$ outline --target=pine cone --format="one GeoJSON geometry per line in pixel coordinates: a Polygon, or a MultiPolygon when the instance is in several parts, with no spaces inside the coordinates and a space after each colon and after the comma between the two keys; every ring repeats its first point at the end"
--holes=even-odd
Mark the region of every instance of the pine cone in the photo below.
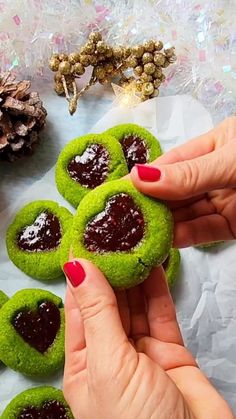
{"type": "Polygon", "coordinates": [[[28,154],[32,154],[34,147],[39,142],[39,132],[44,126],[47,113],[37,92],[27,92],[31,84],[30,82],[25,80],[18,82],[15,81],[15,77],[10,72],[0,75],[0,158],[7,160],[13,161],[28,154]]]}

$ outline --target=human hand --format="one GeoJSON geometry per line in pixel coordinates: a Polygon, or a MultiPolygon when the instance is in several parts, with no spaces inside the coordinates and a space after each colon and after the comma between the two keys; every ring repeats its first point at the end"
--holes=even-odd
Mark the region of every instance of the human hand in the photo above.
{"type": "Polygon", "coordinates": [[[130,172],[131,179],[136,188],[142,192],[153,197],[166,200],[172,210],[175,222],[174,247],[184,247],[211,242],[225,240],[231,240],[236,239],[236,117],[232,117],[225,120],[213,130],[178,147],[171,150],[148,165],[138,165],[130,172]]]}
{"type": "Polygon", "coordinates": [[[176,318],[174,306],[167,287],[163,269],[159,268],[154,269],[148,279],[142,284],[130,290],[114,292],[100,271],[88,261],[82,260],[65,263],[64,270],[69,279],[65,304],[66,326],[64,386],[64,395],[72,410],[75,419],[191,419],[233,419],[233,415],[226,403],[216,391],[198,368],[194,359],[184,346],[176,318]]]}

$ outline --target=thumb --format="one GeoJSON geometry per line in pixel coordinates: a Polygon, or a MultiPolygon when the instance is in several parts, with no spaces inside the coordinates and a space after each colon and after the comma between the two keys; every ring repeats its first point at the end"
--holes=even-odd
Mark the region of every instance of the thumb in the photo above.
{"type": "Polygon", "coordinates": [[[75,260],[75,259],[64,264],[64,271],[67,277],[67,281],[73,295],[79,307],[83,323],[87,350],[87,355],[89,360],[94,362],[99,361],[98,363],[103,369],[104,365],[101,361],[102,359],[111,360],[111,355],[117,353],[117,349],[127,342],[129,344],[128,340],[122,326],[115,295],[110,285],[98,268],[88,261],[83,259],[75,260]]]}
{"type": "Polygon", "coordinates": [[[212,152],[197,158],[171,164],[159,164],[154,162],[153,165],[136,165],[132,170],[130,176],[135,187],[142,192],[148,195],[158,198],[168,200],[178,200],[185,199],[205,193],[209,191],[226,187],[236,187],[236,181],[235,161],[236,157],[236,139],[226,145],[212,152]]]}

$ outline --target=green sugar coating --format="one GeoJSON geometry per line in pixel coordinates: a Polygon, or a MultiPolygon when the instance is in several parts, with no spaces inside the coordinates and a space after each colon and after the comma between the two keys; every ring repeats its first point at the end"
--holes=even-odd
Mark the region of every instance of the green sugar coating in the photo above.
{"type": "Polygon", "coordinates": [[[50,292],[45,290],[35,289],[25,289],[17,292],[8,302],[6,302],[0,311],[0,358],[5,365],[28,376],[47,376],[55,372],[63,366],[64,362],[64,312],[62,300],[58,297],[50,292]],[[42,353],[38,351],[27,343],[17,332],[12,324],[13,318],[21,311],[26,311],[37,310],[38,306],[44,301],[48,301],[54,303],[60,311],[61,323],[55,339],[52,345],[48,348],[46,352],[42,353]]]}
{"type": "Polygon", "coordinates": [[[58,278],[62,273],[60,265],[60,244],[57,248],[50,251],[32,252],[21,250],[17,243],[17,237],[24,227],[29,226],[34,223],[35,219],[43,212],[50,212],[57,216],[60,222],[62,237],[71,224],[73,216],[66,208],[59,206],[55,201],[40,200],[42,201],[33,201],[22,208],[16,215],[12,223],[8,228],[6,236],[6,244],[9,257],[16,266],[28,275],[41,280],[46,281],[58,278]]]}
{"type": "Polygon", "coordinates": [[[9,300],[8,296],[2,291],[0,289],[0,308],[9,300]]]}
{"type": "Polygon", "coordinates": [[[63,149],[60,154],[56,165],[55,176],[56,183],[58,190],[62,196],[76,208],[81,200],[91,189],[83,186],[78,182],[72,179],[67,170],[68,163],[77,155],[82,155],[88,146],[95,144],[100,144],[108,151],[109,155],[108,173],[105,182],[111,181],[122,177],[128,173],[127,165],[120,144],[116,142],[112,136],[102,133],[104,134],[90,134],[76,138],[68,143],[63,149]]]}
{"type": "Polygon", "coordinates": [[[70,409],[63,396],[62,391],[53,387],[49,386],[45,386],[41,387],[32,388],[22,392],[12,399],[5,409],[0,419],[19,419],[19,416],[25,408],[30,407],[40,408],[47,402],[55,400],[65,407],[66,412],[68,419],[74,419],[70,409]]]}
{"type": "Polygon", "coordinates": [[[130,135],[136,135],[142,139],[143,139],[147,147],[148,151],[148,159],[146,163],[151,162],[161,155],[162,153],[161,147],[159,142],[156,137],[152,135],[149,131],[142,127],[136,124],[129,123],[127,124],[123,124],[117,125],[104,132],[108,134],[109,134],[116,138],[120,142],[125,136],[130,135]]]}
{"type": "Polygon", "coordinates": [[[166,266],[165,271],[169,287],[172,287],[176,281],[177,278],[180,265],[180,262],[181,258],[179,250],[175,248],[171,248],[171,249],[169,253],[167,268],[166,266]]]}
{"type": "Polygon", "coordinates": [[[130,181],[126,180],[117,180],[101,185],[87,195],[81,202],[78,208],[73,221],[72,228],[67,232],[62,241],[61,252],[61,261],[62,265],[67,261],[70,247],[71,246],[74,258],[84,258],[90,260],[99,267],[113,287],[120,288],[128,288],[136,285],[142,282],[148,275],[152,267],[161,264],[166,258],[171,248],[173,232],[173,224],[171,212],[161,201],[157,201],[142,194],[136,190],[130,181]],[[99,213],[103,211],[109,198],[120,193],[124,193],[130,195],[143,214],[145,223],[145,232],[142,241],[132,249],[128,251],[97,253],[88,251],[85,247],[83,238],[86,225],[99,213]]]}

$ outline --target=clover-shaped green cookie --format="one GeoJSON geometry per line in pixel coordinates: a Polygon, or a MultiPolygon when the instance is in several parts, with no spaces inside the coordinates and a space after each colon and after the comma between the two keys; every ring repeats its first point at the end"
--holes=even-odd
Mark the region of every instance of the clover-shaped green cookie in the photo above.
{"type": "Polygon", "coordinates": [[[24,391],[16,396],[7,406],[2,414],[1,419],[74,419],[70,409],[63,396],[62,391],[50,386],[45,386],[43,387],[38,387],[34,388],[24,391]]]}
{"type": "Polygon", "coordinates": [[[115,137],[120,143],[122,147],[123,151],[128,167],[130,172],[132,168],[135,164],[144,164],[150,162],[154,160],[162,154],[161,146],[157,139],[146,129],[138,125],[129,123],[130,124],[123,124],[117,125],[104,132],[115,137]]]}
{"type": "Polygon", "coordinates": [[[0,310],[1,308],[9,299],[7,295],[2,291],[0,289],[0,310]]]}
{"type": "Polygon", "coordinates": [[[60,153],[56,166],[55,178],[58,190],[62,196],[76,208],[83,197],[91,190],[105,182],[120,178],[128,173],[126,162],[120,145],[112,136],[104,134],[89,134],[75,139],[68,143],[60,153]]]}
{"type": "Polygon", "coordinates": [[[62,264],[67,261],[70,246],[75,257],[86,258],[96,264],[106,276],[112,286],[119,288],[128,288],[142,282],[148,275],[152,267],[162,263],[169,253],[172,242],[172,235],[173,225],[171,213],[164,203],[150,198],[137,191],[129,180],[117,180],[102,185],[85,196],[78,208],[71,228],[63,238],[61,250],[62,264]]]}
{"type": "Polygon", "coordinates": [[[35,278],[43,280],[49,280],[57,278],[62,274],[60,263],[60,244],[63,236],[71,224],[72,218],[72,214],[66,208],[59,206],[55,201],[46,201],[46,200],[32,202],[23,207],[17,214],[14,220],[7,230],[6,243],[9,257],[17,267],[27,274],[35,278]]]}
{"type": "Polygon", "coordinates": [[[62,299],[51,293],[45,290],[35,289],[26,289],[17,292],[13,297],[4,304],[0,311],[0,359],[9,367],[26,375],[33,376],[46,376],[53,373],[63,366],[64,360],[64,312],[62,299]]]}
{"type": "Polygon", "coordinates": [[[180,265],[181,258],[179,250],[175,248],[171,248],[169,254],[167,258],[163,263],[163,267],[165,271],[169,287],[173,286],[178,276],[178,273],[180,265]]]}

